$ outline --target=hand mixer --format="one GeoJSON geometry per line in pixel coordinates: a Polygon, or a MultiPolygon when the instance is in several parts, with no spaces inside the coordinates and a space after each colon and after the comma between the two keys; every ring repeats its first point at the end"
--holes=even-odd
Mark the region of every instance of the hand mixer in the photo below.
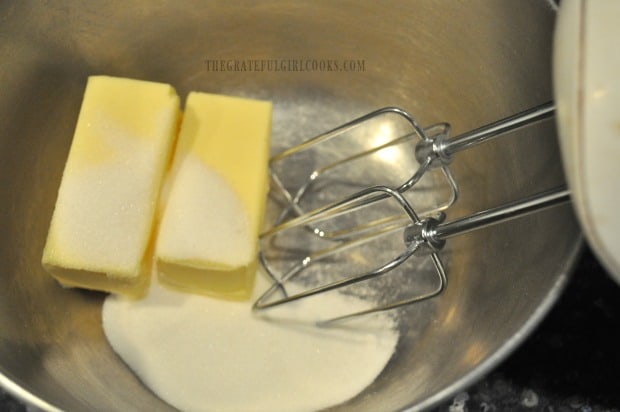
{"type": "MultiPolygon", "coordinates": [[[[415,296],[379,304],[369,309],[335,317],[329,322],[395,308],[435,297],[445,289],[447,281],[446,271],[438,252],[444,247],[445,239],[570,201],[567,187],[556,188],[447,223],[443,211],[458,199],[458,186],[448,166],[456,153],[549,118],[555,114],[554,104],[547,103],[449,139],[450,126],[445,123],[423,128],[404,110],[392,107],[377,110],[274,156],[271,160],[272,194],[283,202],[283,210],[272,227],[263,233],[261,239],[261,262],[274,283],[254,304],[254,311],[263,310],[322,293],[379,278],[399,268],[413,256],[428,255],[436,276],[435,287],[415,296]],[[384,242],[393,253],[380,263],[359,269],[353,263],[364,260],[365,250],[381,248],[384,242]],[[378,176],[379,182],[362,189],[346,178],[350,170],[358,171],[368,167],[370,176],[378,176]],[[305,157],[314,167],[293,178],[279,171],[280,164],[297,164],[305,157]],[[392,179],[392,172],[377,173],[377,169],[396,161],[411,163],[410,172],[392,179]],[[438,182],[438,176],[445,186],[446,198],[437,202],[437,196],[428,196],[438,182]],[[383,240],[396,233],[401,237],[395,244],[383,240]],[[323,276],[336,266],[340,268],[337,276],[323,276]],[[348,150],[334,150],[330,142],[345,140],[337,147],[348,150]],[[387,122],[388,117],[398,120],[387,122]]],[[[606,242],[610,229],[600,230],[600,223],[589,215],[584,197],[596,198],[596,193],[585,190],[583,182],[590,183],[588,175],[574,166],[585,158],[575,147],[576,143],[598,130],[587,129],[583,118],[592,104],[583,88],[587,83],[586,68],[597,67],[602,57],[591,51],[604,45],[605,31],[600,29],[592,34],[593,20],[611,12],[620,13],[620,8],[612,2],[586,3],[576,0],[564,2],[559,17],[556,35],[554,79],[559,110],[558,121],[566,170],[582,225],[597,249],[615,270],[620,252],[614,239],[606,242]],[[578,127],[573,123],[582,120],[578,127]]],[[[612,80],[614,70],[608,69],[607,80],[612,80]]],[[[612,94],[618,98],[618,84],[612,94]]],[[[617,217],[611,227],[618,227],[617,217]]],[[[603,202],[609,207],[610,198],[603,202]]]]}

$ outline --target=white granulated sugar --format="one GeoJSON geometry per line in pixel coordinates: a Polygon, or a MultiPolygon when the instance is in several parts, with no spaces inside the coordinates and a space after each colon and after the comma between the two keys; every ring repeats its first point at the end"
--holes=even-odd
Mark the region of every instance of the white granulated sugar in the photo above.
{"type": "MultiPolygon", "coordinates": [[[[183,411],[285,412],[318,410],[341,403],[355,396],[374,381],[392,356],[399,336],[386,316],[384,328],[376,329],[376,320],[367,330],[356,324],[356,328],[321,328],[303,323],[270,321],[252,314],[250,302],[234,302],[172,292],[154,282],[146,299],[134,301],[112,296],[106,299],[103,310],[103,323],[105,334],[114,349],[152,391],[166,402],[183,411]]],[[[337,294],[327,294],[312,301],[313,308],[358,310],[362,309],[367,303],[337,294]]],[[[308,303],[301,301],[292,307],[286,317],[291,320],[296,313],[303,314],[308,303]]],[[[268,283],[259,275],[256,287],[257,292],[265,290],[268,283]]]]}
{"type": "Polygon", "coordinates": [[[216,262],[224,265],[235,266],[248,264],[255,252],[246,211],[239,197],[219,174],[201,162],[197,156],[188,154],[176,171],[170,190],[167,194],[167,203],[159,231],[157,243],[157,254],[160,259],[180,262],[187,261],[216,262]]]}
{"type": "Polygon", "coordinates": [[[157,191],[155,188],[161,175],[158,164],[165,142],[155,142],[140,136],[136,136],[118,125],[109,122],[98,126],[98,130],[106,130],[100,137],[109,152],[103,154],[100,162],[94,161],[86,167],[75,166],[72,173],[65,174],[61,188],[64,197],[71,201],[60,202],[55,212],[57,236],[68,249],[75,251],[73,261],[83,269],[114,273],[119,266],[125,268],[133,266],[138,270],[151,231],[152,217],[155,211],[157,191]]]}

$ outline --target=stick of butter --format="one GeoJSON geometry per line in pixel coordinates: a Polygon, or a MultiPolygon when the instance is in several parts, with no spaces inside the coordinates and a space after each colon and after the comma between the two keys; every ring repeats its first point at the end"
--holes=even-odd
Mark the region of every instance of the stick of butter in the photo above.
{"type": "Polygon", "coordinates": [[[180,290],[238,300],[250,298],[257,265],[258,238],[262,223],[268,190],[268,165],[270,146],[272,107],[271,102],[193,92],[188,97],[171,172],[168,191],[158,233],[156,252],[159,278],[162,283],[180,290]]]}
{"type": "Polygon", "coordinates": [[[169,164],[178,127],[180,112],[179,98],[171,85],[103,76],[92,76],[88,80],[71,147],[65,167],[42,259],[43,266],[64,286],[85,288],[138,296],[145,292],[148,282],[148,261],[145,257],[152,235],[158,198],[164,173],[169,164]]]}

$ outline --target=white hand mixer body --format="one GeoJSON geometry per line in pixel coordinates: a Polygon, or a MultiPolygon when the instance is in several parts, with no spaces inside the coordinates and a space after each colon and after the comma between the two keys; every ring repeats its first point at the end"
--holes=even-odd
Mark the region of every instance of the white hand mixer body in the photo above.
{"type": "Polygon", "coordinates": [[[590,245],[611,276],[620,283],[620,216],[618,209],[620,202],[620,73],[620,2],[616,0],[563,0],[557,18],[554,47],[553,66],[554,91],[556,106],[556,114],[565,173],[572,195],[572,203],[590,245]]]}

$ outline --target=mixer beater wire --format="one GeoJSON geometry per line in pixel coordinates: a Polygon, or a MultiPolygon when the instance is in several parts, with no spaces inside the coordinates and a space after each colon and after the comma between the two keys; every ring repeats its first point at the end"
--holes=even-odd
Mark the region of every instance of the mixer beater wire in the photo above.
{"type": "MultiPolygon", "coordinates": [[[[456,153],[553,116],[555,109],[553,103],[547,103],[449,139],[450,125],[442,123],[423,129],[410,114],[400,108],[390,107],[377,110],[273,156],[270,162],[272,195],[285,203],[271,228],[261,234],[260,261],[274,284],[254,303],[253,310],[260,311],[383,276],[399,267],[413,255],[425,253],[430,257],[436,277],[436,284],[431,290],[403,299],[376,305],[370,309],[337,316],[321,323],[327,323],[391,309],[426,300],[442,293],[447,283],[446,271],[438,253],[448,238],[570,201],[569,191],[563,186],[446,223],[444,211],[458,199],[458,187],[449,167],[456,153]],[[354,184],[349,195],[339,186],[330,189],[330,185],[347,167],[356,172],[363,168],[357,163],[364,158],[381,167],[380,154],[398,146],[417,163],[402,180],[358,189],[354,184]],[[304,279],[304,273],[322,263],[326,272],[338,256],[372,242],[383,242],[383,237],[395,233],[401,233],[400,246],[403,250],[385,262],[356,272],[348,261],[344,262],[344,275],[317,285],[318,279],[304,279]],[[365,133],[364,128],[386,115],[398,117],[407,126],[398,128],[397,137],[383,140],[369,148],[347,143],[352,151],[335,160],[328,142],[360,132],[361,141],[365,142],[372,133],[365,133]],[[425,177],[437,169],[448,187],[447,200],[431,206],[410,195],[418,191],[425,177]],[[314,167],[304,172],[293,183],[285,182],[289,173],[278,171],[282,164],[296,156],[306,156],[304,160],[314,167]],[[289,293],[289,286],[300,279],[302,286],[289,293]],[[326,162],[315,167],[316,158],[330,157],[326,162]],[[325,146],[325,151],[309,152],[325,146]]],[[[358,259],[363,253],[350,253],[344,260],[358,259]]]]}

